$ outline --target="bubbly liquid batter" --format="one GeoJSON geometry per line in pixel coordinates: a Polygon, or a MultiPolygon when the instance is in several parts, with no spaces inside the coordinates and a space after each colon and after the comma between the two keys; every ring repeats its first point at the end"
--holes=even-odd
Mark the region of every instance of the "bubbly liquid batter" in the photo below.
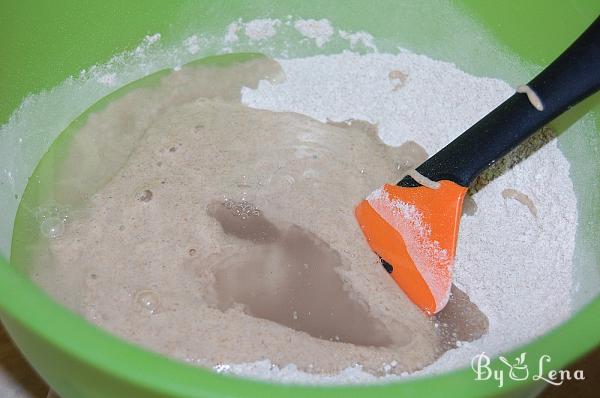
{"type": "Polygon", "coordinates": [[[325,124],[298,114],[261,111],[240,105],[241,86],[255,86],[260,78],[282,79],[278,64],[265,58],[227,67],[187,67],[163,77],[158,87],[133,90],[90,116],[64,152],[50,152],[52,193],[37,205],[39,210],[54,206],[57,214],[69,208],[68,217],[53,217],[52,225],[33,208],[26,208],[19,216],[45,233],[15,244],[35,257],[31,276],[52,295],[97,324],[125,338],[165,354],[205,366],[256,361],[267,358],[281,366],[293,363],[305,371],[333,373],[358,363],[371,373],[382,374],[385,364],[394,363],[389,372],[398,373],[423,368],[460,341],[476,339],[487,331],[487,318],[456,288],[446,310],[429,319],[408,300],[380,265],[378,258],[369,248],[353,216],[354,206],[370,191],[386,182],[397,181],[428,156],[421,147],[411,142],[395,149],[380,142],[375,127],[360,120],[325,124]]]}

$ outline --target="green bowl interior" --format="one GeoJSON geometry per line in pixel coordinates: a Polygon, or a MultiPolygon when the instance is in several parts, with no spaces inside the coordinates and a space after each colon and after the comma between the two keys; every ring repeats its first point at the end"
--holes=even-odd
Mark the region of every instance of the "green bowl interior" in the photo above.
{"type": "MultiPolygon", "coordinates": [[[[449,3],[382,0],[368,5],[361,1],[308,1],[292,3],[269,1],[230,1],[225,4],[211,1],[166,2],[155,0],[121,2],[117,0],[85,4],[73,0],[48,3],[18,2],[0,5],[0,39],[6,61],[0,69],[0,85],[5,99],[0,105],[0,226],[0,313],[9,331],[32,364],[64,397],[104,397],[109,390],[113,396],[143,397],[258,396],[273,394],[291,396],[347,394],[366,396],[404,396],[439,391],[460,391],[461,397],[498,394],[496,382],[473,382],[473,373],[469,368],[437,376],[371,387],[303,387],[271,384],[219,375],[170,360],[128,344],[97,329],[47,297],[2,257],[9,258],[14,218],[21,195],[34,168],[55,138],[75,117],[105,95],[78,85],[76,79],[64,82],[70,76],[109,60],[113,55],[133,48],[148,34],[162,32],[161,46],[175,45],[193,33],[222,35],[227,24],[238,19],[301,17],[330,20],[335,27],[349,31],[363,30],[373,34],[380,52],[396,52],[398,46],[454,63],[469,73],[501,78],[515,85],[526,81],[555,57],[600,13],[600,4],[594,0],[548,5],[543,0],[495,2],[465,1],[449,3]],[[80,108],[67,106],[74,95],[80,108]],[[27,116],[27,105],[37,113],[35,117],[27,116]],[[20,114],[19,105],[29,93],[26,103],[20,114]],[[24,135],[13,135],[20,128],[24,135]],[[63,89],[46,92],[57,86],[63,89]]],[[[536,369],[538,357],[550,353],[553,367],[560,368],[600,342],[597,332],[600,307],[595,288],[600,282],[600,251],[593,236],[600,236],[600,188],[596,182],[600,173],[600,96],[595,95],[555,121],[553,126],[558,132],[571,131],[559,137],[561,148],[571,162],[571,173],[578,197],[580,216],[575,260],[579,279],[575,301],[582,309],[568,322],[539,339],[506,355],[516,356],[523,351],[528,353],[527,364],[536,369]]],[[[249,42],[235,51],[259,51],[275,56],[303,56],[341,51],[344,45],[335,42],[320,49],[298,43],[286,46],[293,38],[279,38],[267,48],[249,42]]],[[[506,380],[502,393],[528,387],[526,383],[506,380]]],[[[219,53],[218,44],[209,44],[197,57],[219,53]]],[[[155,64],[146,73],[158,71],[155,64]]],[[[496,360],[491,367],[501,368],[496,360]]]]}

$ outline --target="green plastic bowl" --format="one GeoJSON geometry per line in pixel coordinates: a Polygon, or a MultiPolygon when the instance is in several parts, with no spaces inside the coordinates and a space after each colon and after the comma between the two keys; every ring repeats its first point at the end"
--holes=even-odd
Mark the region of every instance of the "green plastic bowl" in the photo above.
{"type": "MultiPolygon", "coordinates": [[[[92,65],[107,62],[113,55],[135,47],[147,34],[161,32],[161,46],[179,43],[191,33],[223,34],[226,26],[236,19],[303,17],[330,20],[335,27],[349,31],[363,30],[373,34],[381,51],[396,52],[398,46],[454,63],[469,73],[502,78],[515,85],[526,81],[555,57],[600,14],[600,1],[565,2],[541,0],[490,2],[477,1],[421,2],[388,0],[374,1],[216,1],[106,0],[102,2],[82,2],[78,0],[23,1],[0,4],[0,91],[3,97],[0,106],[0,236],[0,315],[9,333],[32,365],[63,398],[151,397],[296,397],[319,396],[403,397],[414,396],[519,396],[535,394],[544,386],[542,382],[506,380],[500,389],[496,380],[476,381],[471,367],[449,373],[382,385],[362,386],[315,387],[272,384],[216,374],[209,371],[179,363],[127,343],[96,328],[52,300],[8,263],[13,222],[20,196],[34,167],[59,132],[36,125],[25,141],[10,141],[10,129],[26,96],[32,94],[27,103],[34,103],[35,95],[53,88],[92,65]]],[[[560,133],[585,115],[585,126],[576,134],[561,134],[560,147],[571,162],[571,172],[579,202],[580,219],[575,260],[580,281],[574,295],[579,310],[569,321],[531,343],[505,354],[512,359],[524,351],[530,371],[537,370],[539,358],[546,353],[553,359],[545,368],[560,369],[600,343],[600,299],[591,293],[600,275],[600,249],[593,238],[600,235],[600,192],[599,185],[600,97],[595,95],[552,124],[560,133]]],[[[300,42],[284,49],[283,42],[270,47],[270,55],[302,56],[340,51],[334,46],[319,48],[300,42]]],[[[49,122],[61,117],[60,98],[52,110],[39,112],[49,122]]],[[[491,369],[505,370],[504,365],[495,359],[491,369]]],[[[247,46],[246,51],[265,51],[258,46],[247,46]]]]}

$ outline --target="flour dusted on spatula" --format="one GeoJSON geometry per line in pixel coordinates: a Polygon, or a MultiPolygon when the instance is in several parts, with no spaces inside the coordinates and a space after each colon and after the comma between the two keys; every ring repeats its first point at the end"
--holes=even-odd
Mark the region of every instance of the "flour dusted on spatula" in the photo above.
{"type": "MultiPolygon", "coordinates": [[[[392,198],[389,192],[390,187],[386,185],[383,189],[379,189],[370,194],[366,199],[370,207],[396,232],[401,236],[401,241],[397,244],[404,245],[408,258],[401,266],[409,267],[405,264],[410,261],[426,284],[426,289],[433,297],[434,302],[430,303],[431,307],[423,307],[421,303],[416,303],[422,308],[433,313],[442,309],[448,301],[451,284],[451,272],[452,258],[449,254],[447,249],[442,246],[439,241],[432,239],[432,225],[424,220],[426,212],[416,207],[414,203],[409,203],[397,198],[392,198]]],[[[384,252],[379,252],[370,241],[371,248],[385,258],[384,252]]],[[[357,213],[357,222],[361,219],[357,213]]],[[[402,275],[402,268],[399,273],[402,275]]]]}

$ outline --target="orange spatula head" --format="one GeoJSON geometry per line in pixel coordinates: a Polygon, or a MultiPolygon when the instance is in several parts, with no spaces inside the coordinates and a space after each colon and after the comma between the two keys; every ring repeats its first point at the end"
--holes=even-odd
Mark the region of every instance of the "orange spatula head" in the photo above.
{"type": "Polygon", "coordinates": [[[355,214],[361,228],[372,250],[391,266],[391,276],[413,302],[429,314],[438,313],[448,302],[452,281],[452,270],[463,202],[467,188],[450,181],[442,180],[437,189],[422,186],[414,187],[402,187],[394,185],[387,185],[373,192],[356,207],[355,214]]]}

